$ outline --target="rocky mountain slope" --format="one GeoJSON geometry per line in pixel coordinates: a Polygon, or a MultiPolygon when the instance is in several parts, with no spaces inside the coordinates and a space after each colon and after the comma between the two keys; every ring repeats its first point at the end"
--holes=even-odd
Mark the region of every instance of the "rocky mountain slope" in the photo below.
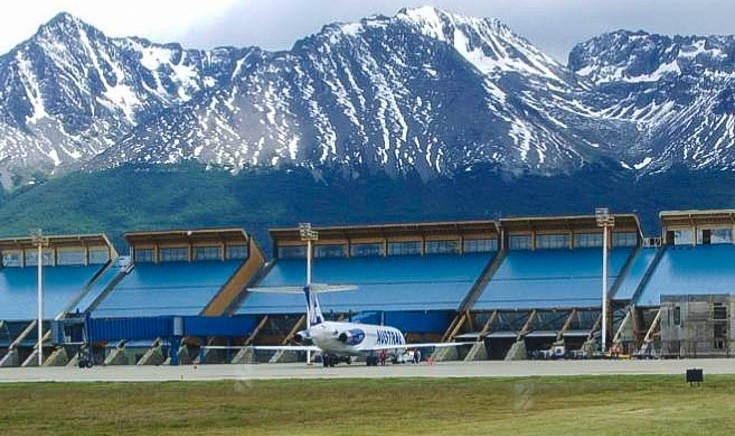
{"type": "Polygon", "coordinates": [[[373,16],[354,23],[326,25],[319,33],[298,41],[289,51],[269,52],[254,48],[219,48],[207,51],[184,49],[175,44],[161,45],[137,38],[111,38],[65,13],[43,25],[35,35],[0,58],[0,180],[6,188],[22,183],[35,173],[53,173],[79,168],[94,170],[130,163],[165,164],[194,160],[235,170],[245,167],[305,167],[316,173],[336,169],[354,177],[367,172],[384,172],[392,176],[418,174],[423,180],[459,174],[479,165],[514,174],[562,175],[591,164],[644,174],[664,170],[680,163],[689,167],[730,170],[735,168],[733,80],[735,37],[671,37],[623,31],[602,35],[573,48],[566,67],[496,20],[470,17],[426,7],[402,10],[392,17],[373,16]]]}

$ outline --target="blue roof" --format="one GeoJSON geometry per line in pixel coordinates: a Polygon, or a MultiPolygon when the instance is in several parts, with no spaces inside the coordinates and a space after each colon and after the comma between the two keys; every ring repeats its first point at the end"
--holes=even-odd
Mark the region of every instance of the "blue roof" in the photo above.
{"type": "Polygon", "coordinates": [[[200,261],[190,262],[140,263],[111,291],[91,314],[96,317],[159,316],[166,315],[196,315],[200,313],[230,278],[239,266],[241,261],[200,261]]]}
{"type": "MultiPolygon", "coordinates": [[[[492,278],[473,308],[482,310],[495,309],[529,309],[587,307],[601,307],[602,268],[602,256],[600,248],[581,248],[583,249],[565,250],[510,251],[496,273],[492,278]]],[[[631,248],[615,248],[609,252],[609,271],[608,286],[611,287],[631,252],[631,248]]]]}
{"type": "Polygon", "coordinates": [[[88,310],[89,306],[94,302],[117,275],[121,273],[122,268],[118,262],[112,262],[93,283],[91,283],[87,292],[76,304],[70,311],[73,312],[77,309],[82,312],[88,310]]]}
{"type": "MultiPolygon", "coordinates": [[[[359,290],[321,294],[319,298],[323,312],[333,311],[337,312],[378,310],[384,311],[427,310],[456,310],[495,253],[474,253],[462,255],[401,256],[328,259],[315,259],[313,267],[313,282],[317,283],[357,285],[359,290]]],[[[237,314],[259,314],[304,313],[306,304],[304,296],[295,294],[249,293],[237,314]]],[[[277,261],[272,269],[259,285],[260,287],[279,286],[298,286],[303,284],[305,279],[305,260],[283,259],[277,261]]]]}
{"type": "Polygon", "coordinates": [[[735,246],[729,244],[713,245],[667,247],[649,281],[635,304],[642,307],[660,306],[660,295],[680,295],[729,294],[735,289],[735,246]]]}
{"type": "MultiPolygon", "coordinates": [[[[37,267],[7,267],[0,270],[0,320],[31,320],[37,318],[37,267]]],[[[94,266],[49,266],[43,268],[44,276],[44,319],[53,319],[78,297],[85,285],[102,266],[96,265],[94,266]]]]}
{"type": "Polygon", "coordinates": [[[658,249],[654,248],[641,248],[636,254],[620,286],[616,292],[614,298],[616,300],[630,300],[633,296],[638,288],[643,278],[657,254],[658,249]]]}

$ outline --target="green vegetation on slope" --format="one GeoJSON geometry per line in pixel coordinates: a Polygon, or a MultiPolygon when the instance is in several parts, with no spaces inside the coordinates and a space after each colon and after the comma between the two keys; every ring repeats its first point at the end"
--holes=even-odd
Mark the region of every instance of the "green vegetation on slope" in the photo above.
{"type": "Polygon", "coordinates": [[[0,197],[0,236],[27,235],[32,228],[41,227],[49,233],[106,232],[120,246],[125,231],[226,226],[241,226],[255,234],[261,244],[268,244],[267,228],[307,221],[320,225],[389,223],[436,220],[489,219],[512,215],[589,214],[599,205],[609,206],[615,212],[639,212],[649,233],[657,232],[657,213],[663,209],[735,207],[735,173],[712,173],[677,170],[639,180],[600,168],[587,170],[574,175],[549,177],[528,176],[515,179],[498,175],[489,168],[479,168],[456,175],[454,179],[440,179],[424,183],[416,177],[396,180],[377,174],[345,179],[344,174],[323,172],[318,179],[305,170],[248,169],[235,175],[220,169],[208,169],[193,162],[181,165],[158,167],[123,167],[96,173],[73,173],[0,197]]]}
{"type": "Polygon", "coordinates": [[[735,377],[711,375],[700,388],[686,386],[681,376],[599,376],[502,379],[418,379],[216,382],[37,384],[0,385],[2,434],[31,434],[46,433],[78,435],[112,433],[203,434],[481,434],[733,434],[735,430],[735,377]]]}

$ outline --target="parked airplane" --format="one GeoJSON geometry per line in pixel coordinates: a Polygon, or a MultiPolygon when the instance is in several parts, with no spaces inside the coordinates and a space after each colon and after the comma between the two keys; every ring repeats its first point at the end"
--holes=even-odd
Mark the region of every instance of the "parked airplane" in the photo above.
{"type": "Polygon", "coordinates": [[[291,293],[304,293],[307,304],[307,328],[296,333],[292,339],[299,345],[267,346],[252,346],[256,350],[276,350],[321,352],[323,367],[332,366],[341,362],[350,364],[353,357],[365,357],[368,366],[378,365],[379,353],[384,350],[393,363],[407,361],[407,349],[412,348],[439,347],[450,347],[462,345],[462,343],[407,343],[404,334],[395,327],[347,322],[327,321],[322,314],[317,293],[356,290],[356,286],[333,286],[313,284],[302,287],[289,287],[253,288],[248,290],[256,292],[291,293]]]}

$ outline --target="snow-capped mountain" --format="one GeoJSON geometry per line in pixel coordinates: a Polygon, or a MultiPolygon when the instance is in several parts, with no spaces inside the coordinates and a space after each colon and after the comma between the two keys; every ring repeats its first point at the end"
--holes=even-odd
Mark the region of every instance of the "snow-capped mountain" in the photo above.
{"type": "Polygon", "coordinates": [[[181,104],[192,99],[194,95],[218,86],[228,80],[237,60],[250,51],[229,48],[210,51],[184,50],[177,44],[159,45],[137,38],[109,38],[96,29],[64,12],[42,26],[34,36],[0,58],[0,174],[6,187],[11,177],[28,170],[54,171],[57,167],[72,166],[88,160],[122,139],[135,127],[158,115],[161,111],[181,104]]]}
{"type": "Polygon", "coordinates": [[[593,85],[584,102],[595,109],[601,117],[629,121],[636,124],[640,134],[627,154],[622,150],[621,155],[638,170],[645,168],[649,171],[665,169],[675,163],[681,163],[692,168],[735,169],[735,97],[735,36],[690,37],[653,35],[645,32],[618,31],[600,36],[575,47],[569,55],[569,68],[576,74],[591,81],[593,85]]]}
{"type": "Polygon", "coordinates": [[[111,38],[65,13],[41,27],[35,36],[0,58],[0,174],[6,188],[33,171],[50,172],[70,168],[106,168],[129,162],[166,164],[192,159],[227,167],[296,165],[316,169],[329,166],[350,172],[385,171],[394,176],[415,171],[425,179],[457,173],[482,162],[513,173],[553,174],[572,171],[590,162],[619,162],[620,167],[643,171],[659,170],[680,162],[696,167],[733,168],[733,65],[734,37],[669,37],[621,31],[603,35],[575,47],[565,67],[496,20],[463,16],[428,7],[402,10],[392,17],[373,16],[354,23],[327,24],[319,33],[296,42],[291,51],[269,52],[254,48],[220,48],[209,51],[186,50],[175,44],[160,45],[136,38],[111,38]]]}
{"type": "Polygon", "coordinates": [[[615,131],[614,123],[596,122],[600,130],[587,129],[591,115],[573,99],[579,85],[564,67],[495,20],[464,17],[429,8],[400,11],[395,17],[371,17],[357,23],[328,25],[318,34],[300,41],[288,52],[254,54],[237,67],[234,79],[210,95],[182,106],[140,128],[95,160],[105,166],[125,161],[172,162],[193,157],[226,166],[293,164],[309,166],[345,166],[352,169],[377,168],[395,174],[416,169],[423,177],[454,172],[478,162],[494,162],[504,169],[549,172],[572,169],[595,156],[591,153],[603,143],[612,148],[599,131],[615,131]]]}

